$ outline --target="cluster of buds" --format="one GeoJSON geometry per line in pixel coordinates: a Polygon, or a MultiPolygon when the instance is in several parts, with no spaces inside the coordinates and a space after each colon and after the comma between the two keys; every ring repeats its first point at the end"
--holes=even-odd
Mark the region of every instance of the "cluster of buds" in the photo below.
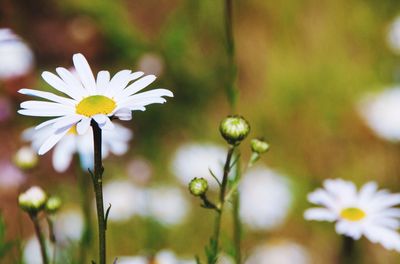
{"type": "Polygon", "coordinates": [[[24,192],[19,195],[18,201],[20,208],[27,212],[27,213],[31,215],[37,215],[40,211],[44,210],[50,214],[54,213],[61,207],[62,203],[60,198],[55,196],[48,197],[46,193],[41,188],[37,186],[33,186],[24,192]]]}

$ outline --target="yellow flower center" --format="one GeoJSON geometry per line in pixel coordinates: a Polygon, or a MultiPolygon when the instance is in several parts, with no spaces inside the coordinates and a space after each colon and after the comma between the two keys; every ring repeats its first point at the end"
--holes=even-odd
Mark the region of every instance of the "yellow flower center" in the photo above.
{"type": "Polygon", "coordinates": [[[362,219],[366,216],[366,213],[362,210],[358,208],[353,207],[349,207],[344,209],[343,209],[340,214],[341,218],[342,218],[349,221],[358,221],[362,219]]]}
{"type": "Polygon", "coordinates": [[[73,135],[78,135],[76,128],[76,125],[75,125],[71,127],[67,133],[73,135]]]}
{"type": "Polygon", "coordinates": [[[103,114],[107,115],[111,113],[115,109],[116,105],[115,101],[105,96],[101,95],[94,95],[85,98],[79,102],[76,106],[76,113],[82,115],[89,117],[91,117],[97,114],[103,114]]]}

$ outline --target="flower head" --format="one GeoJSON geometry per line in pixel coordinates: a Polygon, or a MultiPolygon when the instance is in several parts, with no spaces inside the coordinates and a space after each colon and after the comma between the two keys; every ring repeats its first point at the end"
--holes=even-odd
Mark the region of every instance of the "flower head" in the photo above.
{"type": "MultiPolygon", "coordinates": [[[[93,168],[93,135],[91,126],[84,135],[77,134],[74,126],[69,131],[55,146],[52,157],[52,163],[55,170],[59,172],[63,172],[67,170],[75,153],[79,155],[81,166],[85,171],[89,168],[93,168]]],[[[104,130],[102,138],[102,155],[104,159],[111,153],[118,155],[124,154],[128,149],[128,145],[129,141],[132,137],[132,132],[128,129],[116,123],[113,130],[104,130]]],[[[54,134],[54,130],[50,126],[38,129],[30,128],[24,131],[22,136],[24,140],[32,142],[32,147],[37,151],[45,141],[54,134]]]]}
{"type": "Polygon", "coordinates": [[[219,129],[221,134],[228,143],[232,145],[238,145],[242,140],[246,138],[250,131],[250,126],[249,124],[243,117],[235,115],[236,116],[229,116],[225,118],[221,121],[219,129]]]}
{"type": "Polygon", "coordinates": [[[28,212],[36,213],[42,209],[45,205],[47,198],[46,193],[39,187],[35,186],[28,189],[28,190],[23,193],[19,195],[18,200],[20,207],[24,210],[28,212]]]}
{"type": "Polygon", "coordinates": [[[37,129],[50,126],[54,129],[53,135],[46,139],[37,152],[43,154],[53,147],[59,140],[69,132],[72,127],[76,126],[76,130],[79,135],[84,135],[89,128],[93,119],[100,128],[106,130],[115,128],[110,118],[116,118],[122,120],[131,120],[133,111],[139,110],[144,111],[147,105],[166,102],[163,96],[173,97],[172,91],[164,89],[156,89],[149,91],[138,93],[157,78],[153,75],[149,75],[142,77],[144,72],[132,72],[129,70],[121,70],[110,79],[110,73],[107,71],[100,71],[95,78],[87,61],[82,54],[75,54],[73,57],[74,66],[76,74],[64,68],[60,67],[56,68],[57,75],[46,71],[42,73],[43,79],[58,91],[66,95],[67,97],[57,95],[53,93],[29,89],[23,89],[19,90],[20,93],[45,99],[49,101],[28,101],[21,103],[21,109],[17,112],[23,115],[43,117],[51,117],[53,118],[38,125],[37,129]]]}
{"type": "Polygon", "coordinates": [[[16,165],[20,168],[24,169],[28,169],[32,168],[37,164],[38,160],[37,154],[31,147],[25,146],[26,147],[21,147],[16,153],[14,157],[14,161],[16,165]]]}
{"type": "Polygon", "coordinates": [[[33,63],[33,54],[29,47],[16,35],[9,29],[4,29],[0,29],[0,79],[8,79],[24,75],[30,71],[32,67],[33,63]]]}
{"type": "Polygon", "coordinates": [[[374,243],[379,243],[387,249],[394,249],[400,252],[400,235],[396,231],[400,226],[400,209],[392,207],[400,203],[400,194],[392,194],[385,190],[378,190],[376,182],[370,182],[363,185],[361,189],[357,191],[356,186],[351,182],[340,179],[329,179],[324,181],[324,189],[320,188],[309,194],[307,200],[323,207],[312,208],[305,211],[304,216],[307,220],[314,220],[321,221],[336,222],[336,233],[345,235],[357,240],[363,235],[374,243]]]}

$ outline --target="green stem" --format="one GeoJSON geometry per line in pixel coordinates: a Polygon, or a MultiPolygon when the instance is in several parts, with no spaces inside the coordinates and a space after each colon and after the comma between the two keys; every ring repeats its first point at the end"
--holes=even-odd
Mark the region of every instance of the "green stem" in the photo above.
{"type": "Polygon", "coordinates": [[[49,231],[49,237],[51,242],[53,246],[53,250],[52,259],[51,263],[56,263],[56,259],[57,247],[56,239],[55,235],[54,228],[53,220],[52,220],[50,215],[46,215],[46,220],[48,225],[49,231]]]}
{"type": "Polygon", "coordinates": [[[29,215],[33,223],[35,231],[37,238],[39,241],[40,248],[43,262],[43,264],[49,264],[48,257],[46,249],[45,241],[43,233],[40,226],[38,218],[36,213],[33,213],[29,215]]]}
{"type": "Polygon", "coordinates": [[[96,204],[97,212],[98,226],[99,248],[99,264],[106,264],[106,221],[104,211],[103,197],[102,180],[103,173],[104,169],[102,163],[102,132],[97,123],[92,120],[91,124],[93,129],[94,149],[94,172],[92,175],[93,184],[94,188],[96,204]]]}
{"type": "Polygon", "coordinates": [[[219,249],[219,241],[221,225],[222,215],[224,207],[225,201],[225,194],[228,181],[228,177],[230,170],[231,159],[235,149],[234,145],[229,148],[224,168],[223,177],[220,190],[218,210],[216,210],[216,215],[212,243],[211,247],[214,254],[213,258],[209,259],[208,262],[209,264],[213,264],[216,262],[219,249]]]}
{"type": "Polygon", "coordinates": [[[79,263],[87,263],[87,253],[90,249],[92,244],[92,236],[93,232],[91,222],[92,224],[91,207],[91,194],[87,190],[89,183],[89,178],[87,174],[83,173],[79,163],[77,167],[78,182],[81,198],[81,207],[84,218],[84,227],[80,242],[79,263]]]}
{"type": "Polygon", "coordinates": [[[235,83],[237,71],[235,60],[235,49],[233,31],[233,5],[232,0],[225,0],[225,29],[227,45],[226,47],[228,59],[228,78],[227,91],[228,99],[232,109],[234,109],[236,105],[237,97],[237,92],[235,87],[235,83]]]}
{"type": "Polygon", "coordinates": [[[355,242],[353,239],[353,238],[346,236],[342,236],[342,246],[340,256],[340,263],[347,264],[355,264],[359,263],[357,254],[355,246],[355,242]]]}

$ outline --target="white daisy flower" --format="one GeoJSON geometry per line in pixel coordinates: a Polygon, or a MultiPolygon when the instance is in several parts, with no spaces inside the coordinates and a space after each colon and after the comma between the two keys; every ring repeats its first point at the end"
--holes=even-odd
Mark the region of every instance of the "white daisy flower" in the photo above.
{"type": "Polygon", "coordinates": [[[208,181],[210,189],[217,189],[218,185],[214,178],[210,174],[209,170],[213,171],[216,177],[221,181],[223,173],[223,168],[228,150],[220,146],[212,144],[188,143],[179,147],[174,156],[171,166],[171,170],[183,185],[187,186],[193,178],[204,178],[208,181]]]}
{"type": "Polygon", "coordinates": [[[176,225],[182,223],[188,213],[189,209],[189,205],[184,195],[180,189],[172,187],[162,186],[164,187],[156,187],[148,190],[147,202],[148,214],[151,218],[152,217],[161,223],[165,225],[176,225]]]}
{"type": "Polygon", "coordinates": [[[399,86],[394,88],[388,89],[378,94],[369,94],[363,97],[358,107],[359,112],[368,125],[377,135],[383,139],[396,142],[400,140],[400,90],[399,86]]]}
{"type": "Polygon", "coordinates": [[[245,262],[245,264],[262,264],[266,263],[271,264],[294,264],[292,263],[301,264],[306,264],[311,263],[311,259],[309,254],[307,250],[302,246],[293,242],[289,241],[277,241],[279,242],[265,244],[254,249],[245,262]]]}
{"type": "Polygon", "coordinates": [[[57,75],[46,71],[42,73],[43,79],[58,91],[69,97],[60,96],[53,93],[29,89],[20,89],[19,93],[42,98],[49,101],[26,101],[21,104],[21,108],[18,113],[29,116],[48,117],[53,118],[38,125],[37,129],[50,126],[55,130],[54,134],[45,141],[39,149],[38,153],[42,155],[52,148],[58,141],[70,131],[71,127],[76,126],[76,130],[79,135],[85,134],[91,125],[91,120],[95,120],[101,129],[112,129],[114,126],[110,119],[113,117],[123,120],[130,120],[132,117],[132,111],[139,110],[144,111],[147,105],[166,102],[163,96],[173,97],[172,91],[164,89],[156,89],[149,91],[138,93],[157,78],[153,75],[148,75],[140,78],[145,73],[126,70],[119,71],[111,80],[109,71],[100,71],[95,78],[87,61],[82,54],[75,54],[73,57],[74,66],[78,79],[73,72],[61,67],[56,68],[57,75]]]}
{"type": "Polygon", "coordinates": [[[196,264],[195,260],[182,259],[177,257],[175,253],[169,250],[163,250],[159,252],[153,257],[141,256],[131,256],[118,257],[118,264],[154,264],[152,263],[159,264],[196,264]]]}
{"type": "MultiPolygon", "coordinates": [[[[54,148],[52,159],[52,163],[55,170],[59,172],[63,172],[67,170],[71,163],[74,154],[78,153],[80,158],[81,166],[85,171],[89,168],[93,168],[94,161],[93,160],[93,135],[91,126],[83,135],[79,135],[76,131],[75,125],[69,129],[69,131],[65,136],[61,138],[54,148]]],[[[104,159],[111,153],[117,155],[122,155],[127,152],[129,145],[129,141],[132,137],[132,132],[128,129],[118,124],[114,124],[114,130],[104,130],[102,137],[102,155],[104,159]]],[[[23,132],[22,136],[24,140],[32,142],[32,146],[37,152],[46,140],[54,135],[54,130],[50,125],[39,129],[31,128],[28,129],[23,132]]]]}
{"type": "Polygon", "coordinates": [[[336,222],[335,228],[337,233],[351,237],[357,241],[363,235],[373,243],[380,243],[385,249],[400,251],[400,234],[396,231],[400,226],[400,208],[394,208],[393,206],[400,204],[400,193],[392,194],[385,190],[378,190],[378,185],[374,182],[365,183],[362,188],[358,192],[354,183],[340,179],[329,179],[324,181],[324,189],[320,188],[316,190],[308,195],[308,200],[312,203],[323,206],[322,207],[312,208],[305,211],[304,216],[307,220],[314,220],[321,221],[336,222]]]}
{"type": "Polygon", "coordinates": [[[30,48],[16,35],[9,29],[4,29],[0,29],[0,79],[9,79],[14,77],[18,77],[27,74],[32,68],[34,59],[33,54],[30,48]]]}
{"type": "Polygon", "coordinates": [[[266,230],[275,228],[282,224],[288,214],[292,200],[292,196],[288,179],[274,171],[264,166],[259,166],[250,170],[244,175],[239,187],[240,193],[240,216],[244,224],[245,224],[250,228],[256,230],[266,230]]]}
{"type": "Polygon", "coordinates": [[[136,186],[130,182],[125,180],[114,180],[104,185],[103,191],[104,193],[104,207],[107,208],[111,204],[111,209],[108,218],[109,221],[118,222],[122,222],[128,220],[134,216],[138,215],[142,216],[147,215],[146,201],[146,192],[141,188],[136,186]]]}

